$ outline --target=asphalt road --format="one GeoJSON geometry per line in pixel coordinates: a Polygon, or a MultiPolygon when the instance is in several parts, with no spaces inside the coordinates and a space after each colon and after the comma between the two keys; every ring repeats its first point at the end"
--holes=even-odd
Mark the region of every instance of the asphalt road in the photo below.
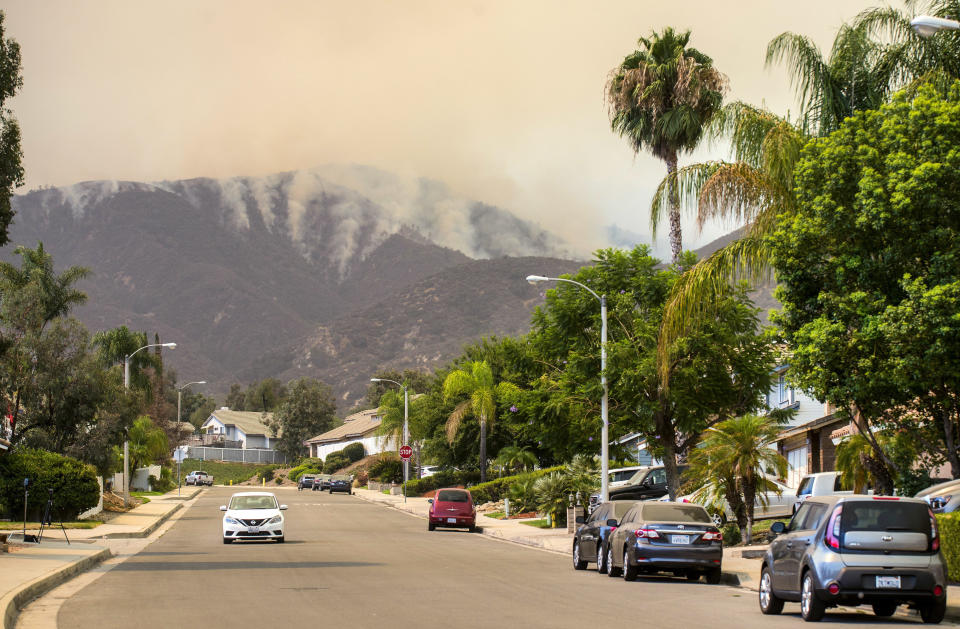
{"type": "MultiPolygon", "coordinates": [[[[64,602],[58,616],[58,627],[108,629],[284,627],[457,629],[625,627],[706,628],[802,627],[798,605],[789,604],[781,617],[761,616],[753,591],[674,579],[641,577],[633,584],[588,571],[573,571],[568,557],[455,530],[428,531],[424,520],[347,495],[276,489],[280,502],[288,505],[286,543],[221,543],[219,504],[224,504],[232,491],[217,487],[206,492],[162,537],[64,602]]],[[[877,618],[868,613],[829,613],[824,622],[831,626],[918,624],[911,620],[877,618]]]]}

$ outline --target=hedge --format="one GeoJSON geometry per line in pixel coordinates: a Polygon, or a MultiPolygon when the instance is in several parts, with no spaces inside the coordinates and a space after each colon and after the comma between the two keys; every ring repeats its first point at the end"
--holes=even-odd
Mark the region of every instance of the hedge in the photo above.
{"type": "Polygon", "coordinates": [[[463,485],[467,486],[479,480],[479,471],[441,470],[430,476],[419,479],[412,480],[407,483],[406,496],[420,496],[426,493],[443,487],[447,487],[463,485]]]}
{"type": "Polygon", "coordinates": [[[520,480],[531,479],[536,479],[553,472],[566,469],[565,465],[553,467],[496,479],[488,482],[473,486],[469,488],[475,504],[501,500],[505,496],[511,485],[520,480]]]}
{"type": "Polygon", "coordinates": [[[19,449],[0,458],[0,500],[8,510],[7,516],[19,521],[24,512],[24,478],[30,478],[29,496],[27,502],[27,519],[39,520],[43,513],[52,488],[53,507],[52,516],[58,520],[71,521],[84,511],[98,504],[101,495],[94,468],[75,459],[39,449],[19,449]]]}
{"type": "Polygon", "coordinates": [[[960,513],[936,514],[941,543],[941,548],[947,565],[948,581],[960,581],[960,513]]]}
{"type": "Polygon", "coordinates": [[[290,470],[288,476],[292,481],[297,482],[299,481],[301,476],[305,474],[320,474],[323,470],[323,463],[322,459],[316,458],[305,458],[298,465],[290,470]]]}

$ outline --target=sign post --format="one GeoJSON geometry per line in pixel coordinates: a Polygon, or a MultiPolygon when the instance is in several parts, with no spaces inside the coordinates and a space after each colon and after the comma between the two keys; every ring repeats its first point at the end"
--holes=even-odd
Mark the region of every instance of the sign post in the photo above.
{"type": "Polygon", "coordinates": [[[184,451],[178,447],[174,452],[173,458],[177,461],[178,487],[178,498],[180,497],[181,487],[181,464],[184,457],[184,451]]]}
{"type": "MultiPolygon", "coordinates": [[[[413,450],[411,446],[407,445],[403,445],[399,450],[399,454],[405,466],[412,456],[413,450]]],[[[404,478],[403,488],[404,502],[406,502],[406,475],[405,473],[404,478]]]]}

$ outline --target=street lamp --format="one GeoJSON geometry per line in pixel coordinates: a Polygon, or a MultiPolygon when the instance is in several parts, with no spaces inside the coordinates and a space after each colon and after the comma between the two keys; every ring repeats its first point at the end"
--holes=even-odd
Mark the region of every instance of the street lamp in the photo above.
{"type": "Polygon", "coordinates": [[[607,312],[606,295],[599,295],[584,284],[569,279],[557,278],[535,275],[530,275],[526,278],[530,285],[548,281],[572,283],[586,290],[600,302],[602,327],[601,328],[601,381],[603,392],[601,407],[602,430],[601,435],[601,494],[600,499],[603,503],[609,501],[609,444],[608,385],[606,375],[607,312]]]}
{"type": "Polygon", "coordinates": [[[960,30],[960,22],[953,20],[931,16],[922,15],[914,18],[911,22],[911,26],[917,34],[923,37],[930,37],[939,32],[945,30],[960,30]]]}
{"type": "MultiPolygon", "coordinates": [[[[173,349],[177,347],[177,343],[162,343],[160,344],[149,344],[144,346],[125,356],[124,361],[124,386],[125,390],[129,390],[130,374],[130,360],[134,355],[143,350],[152,347],[163,347],[173,349]]],[[[124,446],[124,473],[123,478],[124,486],[123,490],[124,504],[129,505],[129,484],[128,480],[129,474],[129,441],[125,437],[124,446]]]]}
{"type": "MultiPolygon", "coordinates": [[[[380,378],[371,378],[371,382],[390,382],[402,388],[404,395],[404,421],[403,428],[402,445],[407,445],[408,437],[408,395],[407,386],[393,380],[380,378]]],[[[404,484],[403,488],[404,502],[406,503],[407,499],[406,494],[406,486],[409,476],[409,459],[403,460],[404,474],[404,484]]]]}
{"type": "Polygon", "coordinates": [[[181,421],[181,401],[182,391],[188,387],[195,384],[206,384],[206,381],[196,381],[194,382],[190,382],[181,386],[177,388],[178,396],[177,414],[177,418],[178,440],[181,421]]]}

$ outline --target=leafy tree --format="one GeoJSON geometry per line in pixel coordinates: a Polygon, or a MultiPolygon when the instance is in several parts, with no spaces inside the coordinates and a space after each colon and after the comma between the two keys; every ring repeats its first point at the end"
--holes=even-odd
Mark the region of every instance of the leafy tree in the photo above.
{"type": "MultiPolygon", "coordinates": [[[[638,40],[639,48],[628,55],[612,73],[607,86],[607,97],[613,130],[628,141],[635,153],[645,149],[666,163],[669,175],[677,170],[678,155],[697,146],[703,134],[704,126],[720,108],[726,86],[726,78],[714,68],[710,57],[693,48],[687,48],[691,32],[678,32],[668,27],[662,32],[638,40]]],[[[669,210],[671,248],[673,262],[678,263],[682,250],[682,240],[679,207],[675,200],[675,191],[671,188],[669,210]]],[[[651,224],[655,231],[661,214],[651,214],[651,224]]]]}
{"type": "Polygon", "coordinates": [[[129,442],[130,467],[131,471],[152,463],[164,463],[169,455],[167,435],[163,429],[158,426],[147,416],[140,416],[129,430],[128,438],[129,442]]]}
{"type": "Polygon", "coordinates": [[[486,362],[472,362],[464,369],[458,369],[447,375],[443,385],[444,398],[448,400],[468,396],[454,410],[449,416],[446,426],[448,441],[452,442],[464,418],[471,414],[479,423],[480,462],[481,483],[486,482],[487,454],[487,427],[496,421],[496,400],[517,395],[517,386],[504,382],[494,383],[492,371],[486,362]]]}
{"type": "Polygon", "coordinates": [[[240,411],[246,410],[245,402],[246,394],[239,383],[235,383],[231,385],[228,395],[225,400],[225,406],[233,410],[240,411]]]}
{"type": "Polygon", "coordinates": [[[20,128],[6,103],[7,99],[12,98],[22,85],[20,45],[14,40],[5,37],[4,20],[5,14],[0,10],[0,246],[9,243],[8,229],[14,214],[11,205],[11,197],[15,188],[23,184],[24,172],[21,162],[22,158],[20,128]]]}
{"type": "Polygon", "coordinates": [[[690,456],[691,466],[687,474],[712,500],[708,499],[716,509],[723,509],[724,500],[730,504],[745,542],[750,544],[754,519],[754,509],[758,492],[765,504],[765,493],[779,490],[768,476],[783,478],[787,472],[787,460],[773,448],[783,425],[775,416],[745,415],[723,421],[706,431],[701,445],[690,456]]]}
{"type": "Polygon", "coordinates": [[[512,472],[517,473],[531,469],[535,467],[537,463],[537,456],[528,448],[524,448],[517,446],[508,446],[501,449],[497,459],[497,463],[512,472]]]}
{"type": "MultiPolygon", "coordinates": [[[[742,288],[729,291],[713,317],[670,345],[670,387],[666,387],[658,367],[657,348],[664,304],[678,272],[674,269],[661,269],[646,247],[637,247],[632,251],[600,250],[593,265],[585,267],[570,278],[607,297],[610,328],[608,343],[611,437],[637,431],[645,436],[653,454],[664,460],[671,497],[678,494],[677,457],[689,451],[706,428],[723,420],[759,409],[769,388],[773,357],[771,345],[757,333],[757,314],[742,288]]],[[[590,409],[581,430],[592,441],[600,430],[599,401],[603,392],[600,384],[599,311],[595,298],[580,288],[564,284],[547,291],[545,305],[534,312],[530,341],[541,362],[553,370],[534,385],[550,390],[554,399],[573,399],[590,409]]]]}
{"type": "MultiPolygon", "coordinates": [[[[390,380],[407,384],[410,395],[414,392],[424,392],[429,388],[432,377],[430,373],[412,369],[406,369],[402,372],[394,370],[379,371],[374,377],[381,380],[390,380]]],[[[396,385],[390,382],[381,381],[377,382],[371,381],[367,388],[366,403],[369,408],[375,408],[380,404],[384,394],[389,391],[396,390],[396,385]]]]}
{"type": "Polygon", "coordinates": [[[270,412],[274,411],[287,395],[286,387],[280,381],[275,378],[267,378],[257,383],[251,384],[248,388],[244,396],[244,411],[251,411],[270,412]]]}
{"type": "Polygon", "coordinates": [[[960,85],[955,83],[946,99],[927,86],[913,98],[903,93],[877,111],[863,112],[847,120],[834,134],[806,146],[796,170],[797,206],[782,216],[769,240],[780,286],[777,295],[784,308],[774,319],[784,337],[794,349],[791,370],[800,385],[840,408],[849,409],[856,424],[887,467],[895,473],[901,468],[882,448],[872,430],[890,427],[914,432],[920,440],[934,430],[938,437],[932,448],[953,464],[954,474],[960,475],[957,436],[960,432],[960,321],[955,317],[960,290],[960,203],[956,194],[960,178],[960,85]]]}
{"type": "Polygon", "coordinates": [[[288,385],[288,395],[271,418],[265,421],[274,436],[280,436],[277,449],[292,459],[300,458],[305,452],[304,441],[329,430],[334,426],[336,406],[331,390],[326,384],[313,379],[301,378],[288,385]]]}
{"type": "Polygon", "coordinates": [[[202,395],[203,394],[196,394],[201,400],[200,402],[189,415],[189,422],[198,430],[210,416],[217,407],[215,400],[202,395]]]}

